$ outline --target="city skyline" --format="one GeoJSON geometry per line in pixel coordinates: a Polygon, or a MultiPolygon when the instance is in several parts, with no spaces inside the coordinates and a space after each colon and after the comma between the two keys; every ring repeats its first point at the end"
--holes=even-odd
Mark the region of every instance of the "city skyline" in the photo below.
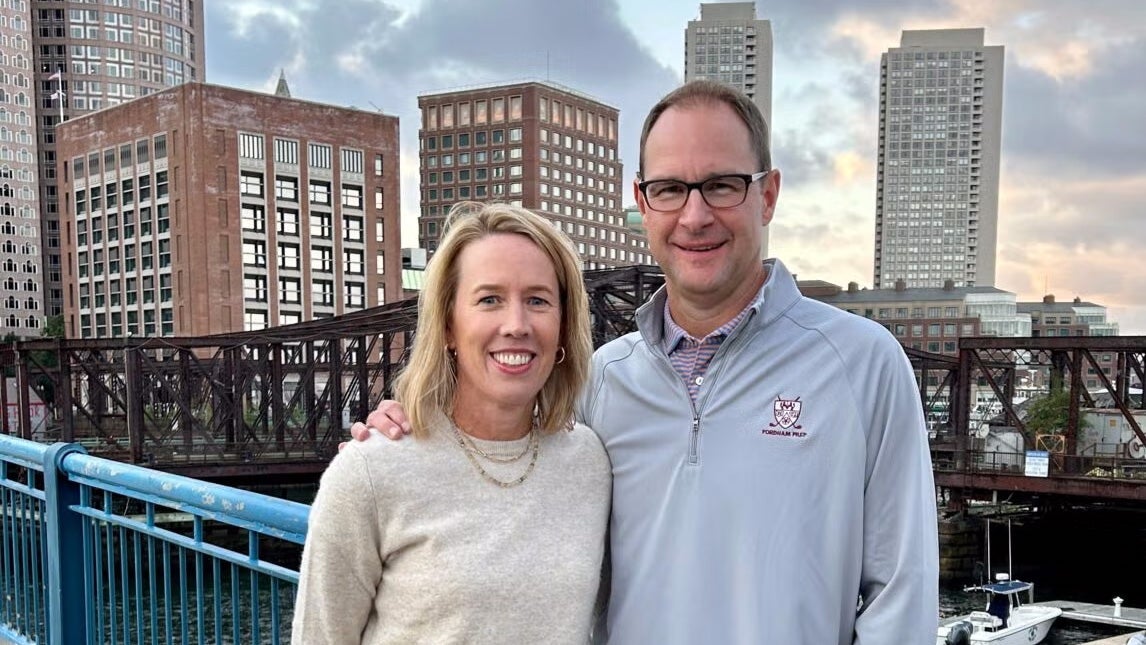
{"type": "MultiPolygon", "coordinates": [[[[997,285],[1031,301],[1051,292],[1064,301],[1076,296],[1106,305],[1124,334],[1146,334],[1146,304],[1138,291],[1146,244],[1146,218],[1138,217],[1146,182],[1146,93],[1135,65],[1146,58],[1146,4],[1113,0],[1082,5],[1065,1],[980,3],[964,0],[919,3],[818,1],[757,6],[757,17],[772,21],[774,40],[774,156],[785,180],[771,234],[771,250],[803,278],[867,284],[872,273],[879,55],[897,44],[903,29],[985,28],[987,44],[1007,47],[997,285]]],[[[467,85],[547,77],[620,107],[620,146],[626,186],[634,175],[640,121],[653,102],[683,79],[684,29],[699,16],[699,2],[599,1],[576,4],[504,0],[443,7],[441,0],[260,3],[219,0],[207,6],[207,81],[272,92],[282,67],[297,98],[382,110],[402,118],[402,175],[403,245],[417,243],[417,94],[467,85]]]]}

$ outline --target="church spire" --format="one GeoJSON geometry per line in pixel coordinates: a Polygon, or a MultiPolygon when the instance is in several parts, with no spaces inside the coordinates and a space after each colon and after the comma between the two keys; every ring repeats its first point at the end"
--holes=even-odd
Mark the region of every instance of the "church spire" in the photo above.
{"type": "Polygon", "coordinates": [[[275,96],[286,97],[291,97],[290,90],[285,77],[285,69],[280,69],[280,74],[275,91],[275,96]]]}

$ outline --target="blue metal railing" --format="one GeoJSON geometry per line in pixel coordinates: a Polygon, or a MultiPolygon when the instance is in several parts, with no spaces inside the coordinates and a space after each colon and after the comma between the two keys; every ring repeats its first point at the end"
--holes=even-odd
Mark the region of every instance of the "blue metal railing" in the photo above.
{"type": "Polygon", "coordinates": [[[287,643],[296,587],[298,546],[304,542],[309,511],[305,505],[87,455],[79,445],[59,443],[49,446],[0,434],[0,637],[16,643],[85,644],[287,643]]]}

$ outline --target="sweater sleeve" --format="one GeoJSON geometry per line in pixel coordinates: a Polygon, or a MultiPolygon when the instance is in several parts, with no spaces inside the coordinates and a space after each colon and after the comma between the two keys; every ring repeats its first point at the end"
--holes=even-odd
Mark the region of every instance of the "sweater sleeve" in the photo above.
{"type": "Polygon", "coordinates": [[[867,444],[866,482],[864,496],[863,558],[860,585],[862,603],[855,625],[854,645],[873,645],[933,642],[938,620],[938,544],[935,493],[926,428],[917,386],[910,364],[898,343],[889,337],[876,346],[871,359],[880,373],[865,393],[871,414],[867,444]]]}
{"type": "Polygon", "coordinates": [[[351,441],[332,462],[322,477],[317,495],[310,512],[308,531],[303,553],[292,630],[292,644],[359,644],[372,611],[381,580],[383,563],[379,511],[371,474],[362,447],[351,441]]]}

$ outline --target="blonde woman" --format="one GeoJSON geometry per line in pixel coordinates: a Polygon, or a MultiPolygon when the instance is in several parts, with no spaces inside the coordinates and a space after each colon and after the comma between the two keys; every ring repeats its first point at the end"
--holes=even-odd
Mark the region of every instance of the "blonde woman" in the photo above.
{"type": "Polygon", "coordinates": [[[599,583],[610,497],[610,466],[601,443],[590,429],[573,423],[574,402],[586,379],[591,351],[587,302],[577,254],[568,239],[537,214],[504,204],[460,204],[452,209],[447,231],[428,268],[412,355],[396,386],[397,398],[406,407],[416,441],[395,442],[379,438],[346,446],[324,474],[311,513],[293,625],[292,643],[582,643],[587,640],[599,583]]]}

